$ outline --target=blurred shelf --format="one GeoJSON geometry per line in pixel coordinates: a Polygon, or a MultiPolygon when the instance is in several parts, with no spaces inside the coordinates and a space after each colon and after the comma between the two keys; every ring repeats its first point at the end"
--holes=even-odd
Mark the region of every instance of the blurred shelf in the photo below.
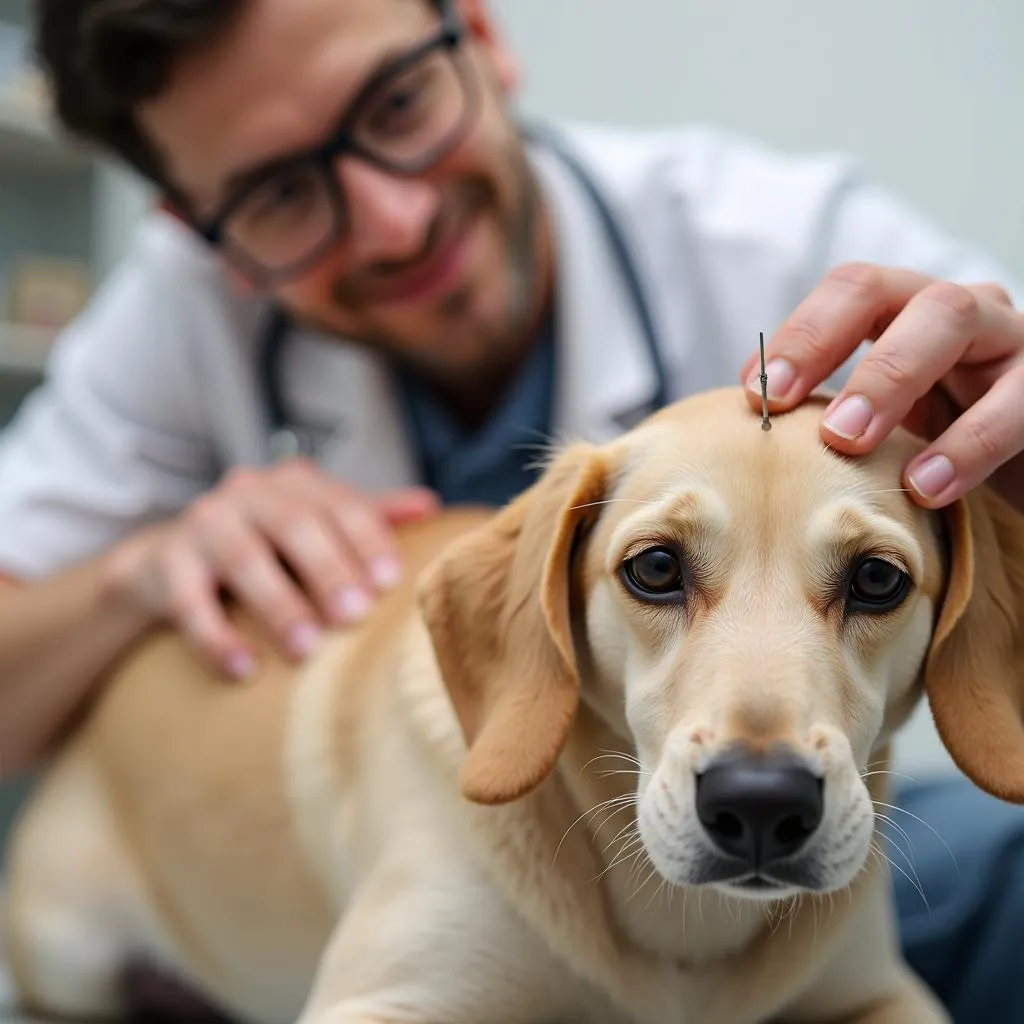
{"type": "Polygon", "coordinates": [[[2,323],[0,327],[0,375],[39,376],[43,373],[49,356],[51,343],[56,334],[53,330],[25,325],[2,323]]]}
{"type": "Polygon", "coordinates": [[[33,105],[20,102],[14,97],[0,93],[0,168],[10,168],[52,172],[84,169],[92,165],[92,157],[85,149],[64,138],[48,117],[37,111],[33,105]]]}

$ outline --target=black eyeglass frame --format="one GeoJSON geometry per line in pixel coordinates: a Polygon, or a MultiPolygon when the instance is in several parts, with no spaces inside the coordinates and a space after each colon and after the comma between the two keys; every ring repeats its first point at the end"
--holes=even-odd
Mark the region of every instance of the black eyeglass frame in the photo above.
{"type": "Polygon", "coordinates": [[[464,40],[464,29],[451,0],[438,0],[442,23],[440,31],[383,69],[362,86],[344,114],[337,128],[327,141],[269,164],[246,187],[230,198],[210,217],[195,224],[198,232],[211,246],[225,250],[230,259],[263,283],[277,282],[299,274],[316,264],[345,233],[347,225],[345,196],[332,165],[343,155],[349,154],[389,173],[405,177],[414,177],[433,167],[460,143],[477,111],[477,91],[457,52],[464,40]],[[447,50],[463,88],[465,108],[459,119],[442,141],[414,162],[395,161],[382,156],[360,143],[353,130],[365,108],[375,98],[381,88],[439,49],[447,50]],[[310,166],[322,177],[331,207],[333,225],[321,241],[300,258],[279,266],[269,267],[236,246],[225,236],[224,223],[253,193],[285,171],[310,166]]]}

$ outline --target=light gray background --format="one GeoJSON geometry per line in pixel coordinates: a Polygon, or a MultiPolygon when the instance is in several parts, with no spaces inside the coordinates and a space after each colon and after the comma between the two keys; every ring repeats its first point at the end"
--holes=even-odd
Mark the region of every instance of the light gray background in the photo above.
{"type": "Polygon", "coordinates": [[[521,96],[525,109],[566,117],[655,125],[697,120],[724,125],[789,149],[837,149],[853,153],[878,177],[954,231],[977,238],[1024,278],[1024,2],[1013,0],[697,0],[494,0],[489,5],[521,60],[524,80],[521,96]]]}

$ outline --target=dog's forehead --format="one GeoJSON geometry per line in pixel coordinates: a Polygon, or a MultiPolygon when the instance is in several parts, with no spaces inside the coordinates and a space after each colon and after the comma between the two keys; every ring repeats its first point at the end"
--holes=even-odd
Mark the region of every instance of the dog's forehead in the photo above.
{"type": "Polygon", "coordinates": [[[639,501],[656,501],[690,488],[711,490],[732,507],[747,507],[761,500],[772,505],[782,501],[790,512],[811,514],[822,502],[844,497],[871,499],[871,505],[905,521],[919,514],[903,493],[901,476],[906,463],[922,444],[903,430],[896,431],[870,454],[851,458],[835,452],[821,440],[820,425],[826,399],[814,397],[787,414],[771,417],[771,430],[763,431],[760,414],[752,410],[740,389],[723,389],[678,402],[658,413],[628,439],[621,477],[620,496],[639,501]]]}

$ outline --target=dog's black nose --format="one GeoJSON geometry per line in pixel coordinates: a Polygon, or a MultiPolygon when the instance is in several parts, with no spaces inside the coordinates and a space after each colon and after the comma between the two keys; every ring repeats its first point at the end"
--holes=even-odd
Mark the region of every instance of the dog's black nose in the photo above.
{"type": "Polygon", "coordinates": [[[793,855],[803,847],[821,823],[824,807],[822,782],[795,755],[787,753],[758,754],[751,752],[731,752],[714,760],[696,779],[696,808],[699,819],[711,839],[720,850],[757,868],[793,855]]]}

